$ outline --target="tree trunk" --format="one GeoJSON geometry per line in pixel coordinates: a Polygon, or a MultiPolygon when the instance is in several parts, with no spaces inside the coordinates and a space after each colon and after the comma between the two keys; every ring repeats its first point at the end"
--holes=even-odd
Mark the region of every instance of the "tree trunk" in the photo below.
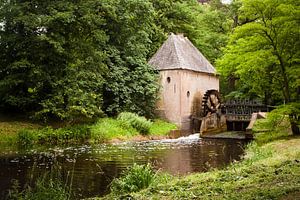
{"type": "Polygon", "coordinates": [[[291,127],[293,135],[300,135],[300,131],[299,127],[295,122],[291,122],[291,127]]]}
{"type": "Polygon", "coordinates": [[[297,122],[299,122],[299,120],[300,116],[296,114],[290,114],[289,117],[290,122],[293,135],[300,135],[300,130],[297,122]]]}
{"type": "Polygon", "coordinates": [[[289,103],[291,99],[290,98],[289,83],[289,81],[287,75],[285,66],[281,57],[278,53],[276,54],[279,60],[282,73],[283,81],[283,92],[285,100],[285,103],[289,103]]]}

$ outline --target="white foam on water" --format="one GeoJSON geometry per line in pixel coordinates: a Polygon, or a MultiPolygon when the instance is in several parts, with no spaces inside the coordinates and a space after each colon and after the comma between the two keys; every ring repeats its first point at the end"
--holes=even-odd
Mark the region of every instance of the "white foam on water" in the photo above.
{"type": "Polygon", "coordinates": [[[178,139],[165,139],[159,141],[161,142],[169,143],[176,142],[189,142],[197,140],[201,139],[200,138],[200,134],[198,133],[194,134],[192,134],[187,136],[176,138],[178,139]]]}
{"type": "MultiPolygon", "coordinates": [[[[156,140],[138,141],[139,142],[134,141],[130,141],[119,143],[114,143],[111,145],[121,146],[131,144],[142,144],[147,143],[151,144],[160,143],[178,143],[182,144],[186,143],[188,144],[196,142],[201,139],[199,133],[195,133],[197,134],[193,134],[186,136],[180,137],[176,139],[166,139],[156,140]]],[[[130,147],[127,148],[131,148],[131,145],[130,147]]]]}

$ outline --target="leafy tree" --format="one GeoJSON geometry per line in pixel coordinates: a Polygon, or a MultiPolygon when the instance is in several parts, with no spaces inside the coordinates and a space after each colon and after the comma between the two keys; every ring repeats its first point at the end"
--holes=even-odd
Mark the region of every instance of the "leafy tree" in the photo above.
{"type": "MultiPolygon", "coordinates": [[[[223,75],[228,77],[233,76],[239,78],[238,83],[241,89],[249,95],[254,94],[259,97],[264,98],[267,103],[278,103],[299,101],[297,91],[299,87],[300,72],[299,64],[300,48],[299,15],[300,9],[299,5],[296,1],[288,0],[283,1],[275,0],[243,0],[240,12],[240,20],[248,22],[236,28],[230,39],[230,42],[225,50],[225,54],[218,62],[219,69],[223,75]]],[[[296,130],[294,126],[292,130],[296,130]]]]}
{"type": "Polygon", "coordinates": [[[79,116],[90,117],[96,116],[102,113],[101,107],[102,103],[102,87],[106,70],[104,63],[106,56],[103,49],[108,38],[104,32],[98,27],[105,23],[103,19],[97,12],[99,9],[99,4],[94,0],[68,2],[59,0],[53,1],[20,1],[16,0],[6,1],[1,0],[0,19],[4,24],[4,28],[0,32],[0,65],[1,69],[0,90],[0,98],[1,106],[11,109],[20,110],[24,112],[32,111],[36,112],[36,117],[47,117],[51,116],[71,120],[79,116]]]}
{"type": "Polygon", "coordinates": [[[136,112],[140,115],[153,116],[153,112],[157,98],[158,84],[158,76],[156,71],[146,61],[154,54],[170,32],[183,33],[213,62],[222,55],[221,48],[226,44],[232,21],[229,16],[229,7],[221,4],[219,0],[215,0],[211,6],[200,5],[196,0],[181,1],[159,0],[78,0],[74,1],[50,0],[41,1],[35,0],[30,1],[26,0],[0,0],[0,106],[10,111],[29,112],[37,118],[43,119],[54,118],[66,120],[73,120],[84,117],[91,118],[105,114],[114,115],[124,111],[136,112]]]}
{"type": "Polygon", "coordinates": [[[103,6],[103,12],[109,13],[106,15],[107,27],[106,25],[107,33],[110,37],[108,44],[107,51],[109,55],[109,60],[107,64],[109,68],[109,72],[106,78],[105,90],[104,92],[105,100],[104,108],[107,113],[111,115],[115,115],[124,111],[134,112],[140,115],[151,117],[155,108],[155,104],[157,99],[158,85],[157,73],[152,67],[147,64],[147,60],[148,56],[153,49],[152,42],[159,32],[159,28],[154,24],[155,12],[151,4],[147,1],[133,0],[116,0],[114,1],[104,1],[103,6]]]}
{"type": "Polygon", "coordinates": [[[233,21],[230,18],[229,6],[223,4],[218,0],[214,1],[211,5],[205,5],[199,4],[199,2],[195,0],[182,1],[176,0],[178,1],[162,0],[164,1],[151,0],[158,14],[158,17],[156,22],[163,30],[167,34],[171,32],[176,33],[182,33],[190,39],[195,45],[212,63],[222,55],[222,48],[227,44],[228,32],[230,32],[233,21]]]}

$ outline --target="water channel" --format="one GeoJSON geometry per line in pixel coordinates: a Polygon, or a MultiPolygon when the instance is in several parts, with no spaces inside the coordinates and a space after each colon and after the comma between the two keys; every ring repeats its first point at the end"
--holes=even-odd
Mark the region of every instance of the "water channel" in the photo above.
{"type": "Polygon", "coordinates": [[[227,165],[234,160],[239,160],[244,151],[245,141],[239,140],[199,139],[199,135],[193,135],[184,138],[142,142],[129,142],[118,144],[110,144],[56,147],[38,147],[26,149],[18,149],[10,147],[0,148],[0,200],[5,197],[13,179],[18,180],[21,186],[27,183],[32,179],[32,175],[44,170],[47,171],[55,162],[59,167],[64,178],[73,176],[73,191],[78,199],[86,197],[98,196],[103,195],[109,192],[109,185],[113,178],[119,176],[122,171],[135,163],[140,164],[151,163],[155,169],[159,169],[175,175],[183,175],[196,172],[203,172],[213,168],[221,168],[227,165]]]}

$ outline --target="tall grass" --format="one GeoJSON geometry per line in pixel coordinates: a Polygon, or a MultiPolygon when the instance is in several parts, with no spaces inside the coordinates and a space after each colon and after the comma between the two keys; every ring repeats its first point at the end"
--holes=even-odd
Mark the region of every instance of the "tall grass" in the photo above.
{"type": "Polygon", "coordinates": [[[122,176],[119,178],[114,179],[112,183],[111,184],[111,190],[113,194],[124,194],[139,191],[148,187],[154,182],[156,175],[150,164],[144,165],[140,165],[134,164],[134,165],[124,172],[122,176]]]}
{"type": "Polygon", "coordinates": [[[69,200],[72,196],[71,188],[72,186],[72,177],[70,177],[71,181],[70,182],[66,181],[64,184],[60,170],[56,164],[48,171],[45,171],[34,175],[34,169],[31,173],[31,178],[22,189],[17,181],[13,179],[13,185],[8,194],[7,199],[12,200],[65,200],[69,200]],[[36,179],[32,178],[37,175],[36,179]]]}
{"type": "Polygon", "coordinates": [[[135,114],[129,113],[123,114],[118,115],[120,116],[116,119],[110,118],[104,118],[100,119],[94,124],[90,126],[92,142],[105,142],[109,141],[113,139],[128,139],[141,133],[140,130],[147,130],[149,135],[167,135],[170,130],[177,129],[176,125],[166,122],[162,120],[156,120],[152,123],[144,118],[136,116],[135,114]],[[139,124],[141,125],[136,125],[139,124]]]}
{"type": "Polygon", "coordinates": [[[133,127],[134,128],[140,133],[145,135],[149,134],[150,129],[152,124],[152,122],[148,120],[144,117],[138,116],[137,114],[128,112],[124,112],[119,114],[117,119],[122,122],[125,126],[129,127],[133,127]]]}
{"type": "Polygon", "coordinates": [[[37,129],[41,126],[38,124],[34,124],[25,120],[24,121],[20,121],[20,119],[14,119],[14,120],[9,117],[0,116],[0,145],[2,146],[6,144],[10,144],[9,145],[18,143],[17,142],[17,134],[20,130],[27,129],[34,130],[32,129],[37,129]]]}
{"type": "Polygon", "coordinates": [[[146,135],[167,135],[169,131],[173,129],[177,129],[176,125],[160,120],[156,120],[152,122],[143,117],[141,117],[133,113],[125,112],[118,115],[117,119],[109,118],[102,118],[93,124],[85,125],[77,125],[70,127],[59,128],[55,129],[50,127],[46,127],[39,129],[23,129],[19,131],[16,138],[19,144],[25,145],[40,144],[51,144],[78,143],[82,143],[89,142],[98,143],[107,142],[113,139],[118,139],[125,140],[130,138],[139,134],[146,135]]]}
{"type": "Polygon", "coordinates": [[[42,128],[44,129],[34,130],[24,129],[18,132],[18,141],[19,143],[24,145],[39,144],[49,144],[70,143],[81,143],[86,141],[90,139],[91,137],[91,133],[90,128],[86,125],[75,125],[77,126],[54,129],[50,127],[42,128]]]}
{"type": "Polygon", "coordinates": [[[103,118],[98,120],[95,124],[91,126],[91,137],[93,142],[106,142],[114,138],[120,138],[118,139],[129,137],[131,137],[135,135],[138,135],[138,131],[132,127],[131,126],[127,127],[125,127],[123,123],[120,121],[110,118],[103,118]]]}
{"type": "Polygon", "coordinates": [[[159,119],[155,119],[150,128],[149,133],[151,135],[167,135],[171,130],[175,130],[178,129],[176,125],[159,119]]]}

